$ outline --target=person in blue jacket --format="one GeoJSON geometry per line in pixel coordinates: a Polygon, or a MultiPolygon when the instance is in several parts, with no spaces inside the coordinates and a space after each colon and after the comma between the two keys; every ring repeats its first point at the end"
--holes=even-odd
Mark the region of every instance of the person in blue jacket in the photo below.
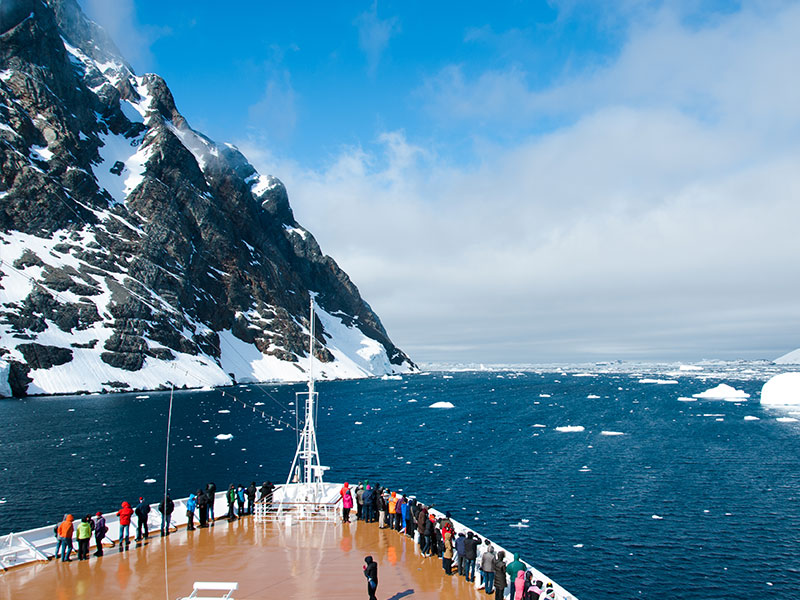
{"type": "MultiPolygon", "coordinates": [[[[188,520],[187,525],[187,530],[194,530],[194,512],[196,508],[197,500],[197,494],[190,494],[186,506],[186,515],[188,520]]],[[[198,494],[200,491],[198,489],[198,494]]]]}

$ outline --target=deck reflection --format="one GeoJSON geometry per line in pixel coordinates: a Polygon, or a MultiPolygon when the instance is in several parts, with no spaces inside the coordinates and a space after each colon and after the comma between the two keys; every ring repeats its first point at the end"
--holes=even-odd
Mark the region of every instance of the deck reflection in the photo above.
{"type": "Polygon", "coordinates": [[[65,563],[52,561],[14,569],[0,576],[0,597],[11,599],[55,598],[61,600],[109,598],[177,598],[189,595],[194,581],[239,581],[235,599],[273,598],[306,600],[366,597],[366,581],[361,574],[364,556],[371,555],[379,564],[378,597],[384,600],[412,600],[486,597],[460,577],[444,575],[439,558],[420,558],[418,549],[410,538],[389,530],[379,530],[375,524],[307,522],[293,523],[255,523],[251,517],[232,522],[219,521],[210,529],[178,532],[166,538],[152,537],[147,544],[122,553],[106,548],[105,556],[84,561],[65,563]]]}

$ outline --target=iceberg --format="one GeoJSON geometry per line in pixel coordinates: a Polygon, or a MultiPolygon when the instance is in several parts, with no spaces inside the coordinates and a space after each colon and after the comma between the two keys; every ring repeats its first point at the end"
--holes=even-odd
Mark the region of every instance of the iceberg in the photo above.
{"type": "Polygon", "coordinates": [[[556,431],[568,433],[571,432],[582,432],[586,429],[582,426],[561,426],[555,428],[556,431]]]}
{"type": "Polygon", "coordinates": [[[0,398],[5,397],[12,397],[12,392],[10,386],[8,382],[8,378],[10,371],[10,366],[6,361],[0,360],[0,398]]]}
{"type": "Polygon", "coordinates": [[[767,381],[762,388],[761,395],[761,404],[772,406],[796,406],[800,405],[800,372],[789,372],[776,375],[767,381]]]}
{"type": "Polygon", "coordinates": [[[440,401],[434,403],[429,406],[429,408],[441,408],[445,409],[454,408],[454,406],[451,402],[445,401],[440,401]]]}
{"type": "Polygon", "coordinates": [[[773,362],[777,364],[800,364],[800,348],[795,350],[776,358],[773,362]]]}
{"type": "Polygon", "coordinates": [[[701,393],[691,395],[695,398],[709,400],[742,401],[750,396],[742,390],[738,390],[724,383],[701,393]]]}
{"type": "Polygon", "coordinates": [[[220,440],[229,440],[233,438],[233,434],[218,434],[215,438],[215,439],[220,440]]]}

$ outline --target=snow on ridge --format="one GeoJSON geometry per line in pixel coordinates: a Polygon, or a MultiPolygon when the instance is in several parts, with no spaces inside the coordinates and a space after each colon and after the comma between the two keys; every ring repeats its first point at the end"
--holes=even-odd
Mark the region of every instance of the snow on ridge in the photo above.
{"type": "Polygon", "coordinates": [[[301,228],[297,227],[293,227],[285,224],[284,226],[284,230],[291,234],[295,234],[299,236],[305,240],[307,237],[307,232],[301,228]]]}
{"type": "Polygon", "coordinates": [[[152,152],[145,136],[133,138],[127,138],[123,135],[109,133],[99,135],[103,144],[99,149],[101,161],[92,167],[99,186],[107,191],[117,203],[123,203],[129,194],[137,188],[144,178],[147,163],[152,152]]]}
{"type": "Polygon", "coordinates": [[[178,127],[170,121],[165,121],[166,126],[177,136],[186,149],[190,151],[195,158],[201,171],[205,172],[206,166],[211,158],[215,158],[219,156],[219,151],[214,143],[196,132],[188,126],[182,127],[178,127]]]}

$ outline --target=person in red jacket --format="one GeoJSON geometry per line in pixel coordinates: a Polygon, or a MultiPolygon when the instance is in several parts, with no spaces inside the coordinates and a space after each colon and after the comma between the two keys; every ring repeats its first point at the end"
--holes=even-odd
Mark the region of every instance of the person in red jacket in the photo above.
{"type": "Polygon", "coordinates": [[[132,516],[134,512],[127,501],[123,501],[121,505],[121,509],[116,513],[120,520],[119,549],[120,552],[128,548],[130,544],[129,539],[129,529],[132,516]]]}

